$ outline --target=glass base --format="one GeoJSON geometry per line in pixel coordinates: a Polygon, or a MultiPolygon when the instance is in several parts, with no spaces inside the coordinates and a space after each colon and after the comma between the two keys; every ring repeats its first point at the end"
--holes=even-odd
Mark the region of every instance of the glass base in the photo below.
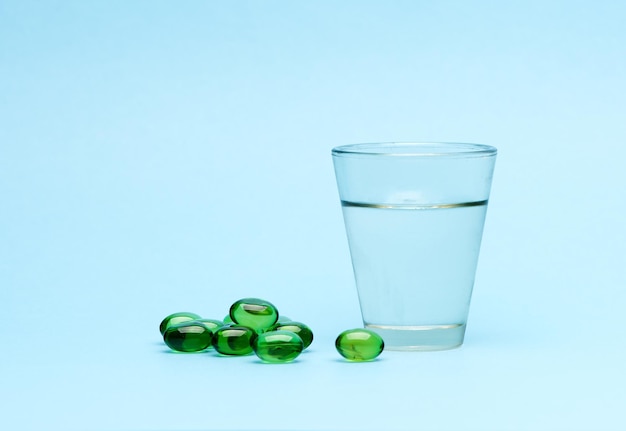
{"type": "Polygon", "coordinates": [[[385,345],[385,350],[408,351],[433,351],[453,349],[461,346],[463,343],[466,326],[465,324],[434,325],[422,326],[398,326],[371,324],[365,324],[365,328],[369,329],[379,334],[383,338],[385,345]]]}

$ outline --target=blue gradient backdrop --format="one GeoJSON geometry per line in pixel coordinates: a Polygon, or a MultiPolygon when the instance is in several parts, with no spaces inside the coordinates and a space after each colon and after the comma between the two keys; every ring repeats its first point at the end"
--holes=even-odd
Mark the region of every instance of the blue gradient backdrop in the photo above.
{"type": "Polygon", "coordinates": [[[0,426],[7,430],[125,430],[623,430],[626,383],[623,318],[626,301],[626,148],[626,3],[617,1],[11,1],[0,1],[0,426]],[[330,156],[331,147],[348,143],[400,140],[481,142],[500,148],[465,345],[455,351],[421,354],[386,353],[373,364],[345,364],[333,350],[334,336],[361,323],[330,156]],[[231,302],[243,296],[267,297],[286,315],[308,322],[317,333],[312,349],[292,365],[264,366],[251,357],[230,359],[166,353],[156,328],[163,315],[183,309],[222,318],[231,302]]]}

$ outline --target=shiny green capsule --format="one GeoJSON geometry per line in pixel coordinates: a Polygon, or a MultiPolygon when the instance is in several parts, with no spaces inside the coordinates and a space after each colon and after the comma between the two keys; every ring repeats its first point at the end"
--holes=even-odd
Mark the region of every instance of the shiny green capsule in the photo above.
{"type": "Polygon", "coordinates": [[[179,312],[170,315],[164,318],[160,324],[160,331],[161,335],[164,335],[166,330],[171,326],[177,324],[187,321],[196,320],[202,317],[194,313],[188,312],[179,312]]]}
{"type": "Polygon", "coordinates": [[[262,360],[271,363],[281,363],[290,362],[297,358],[304,349],[304,345],[302,339],[296,334],[292,332],[283,330],[269,331],[258,335],[253,343],[254,353],[262,360]]]}
{"type": "Polygon", "coordinates": [[[230,325],[219,328],[214,334],[212,340],[212,344],[216,351],[224,355],[247,355],[253,352],[252,344],[257,335],[255,331],[248,327],[235,325],[230,325]]]}
{"type": "Polygon", "coordinates": [[[201,319],[196,319],[191,322],[195,322],[200,323],[204,325],[213,332],[217,331],[220,328],[226,324],[223,321],[215,319],[210,319],[205,318],[201,319]]]}
{"type": "Polygon", "coordinates": [[[258,298],[245,298],[237,301],[231,306],[229,314],[233,321],[238,324],[251,328],[258,332],[268,329],[277,322],[279,316],[277,308],[269,302],[258,298]]]}
{"type": "Polygon", "coordinates": [[[381,336],[370,330],[358,328],[344,331],[338,336],[335,343],[336,348],[340,355],[350,361],[369,361],[374,359],[379,356],[384,349],[384,342],[381,336]]]}
{"type": "Polygon", "coordinates": [[[211,346],[213,332],[203,324],[192,321],[189,321],[169,326],[163,335],[165,343],[173,350],[181,352],[196,352],[204,350],[211,346]]]}
{"type": "Polygon", "coordinates": [[[313,340],[313,334],[311,330],[308,326],[303,323],[295,321],[291,321],[281,322],[280,321],[269,329],[273,331],[283,330],[292,332],[298,335],[302,340],[304,345],[304,349],[308,348],[311,344],[313,340]]]}

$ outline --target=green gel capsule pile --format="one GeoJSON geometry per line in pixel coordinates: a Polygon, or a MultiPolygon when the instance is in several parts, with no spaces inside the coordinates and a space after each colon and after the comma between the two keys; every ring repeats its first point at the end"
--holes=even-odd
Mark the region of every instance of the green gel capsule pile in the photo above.
{"type": "Polygon", "coordinates": [[[384,349],[384,341],[380,335],[370,330],[360,328],[343,331],[337,338],[335,344],[336,348],[340,355],[350,361],[358,362],[365,361],[370,361],[378,357],[384,349]]]}
{"type": "Polygon", "coordinates": [[[249,355],[254,351],[262,361],[272,363],[291,362],[312,342],[313,334],[309,327],[299,322],[293,322],[285,316],[280,316],[277,308],[271,302],[258,298],[244,298],[233,303],[229,309],[229,313],[223,320],[203,318],[197,314],[188,312],[173,313],[161,321],[160,329],[166,344],[173,350],[180,352],[195,352],[212,349],[220,355],[233,356],[249,355]],[[260,335],[263,335],[260,344],[256,342],[260,335]]]}
{"type": "MultiPolygon", "coordinates": [[[[248,355],[253,352],[265,363],[285,363],[294,361],[313,341],[313,333],[307,325],[280,315],[277,308],[271,302],[257,298],[243,298],[232,304],[227,315],[223,320],[202,318],[198,313],[182,312],[171,314],[162,321],[159,328],[165,343],[173,350],[179,352],[198,352],[213,348],[218,354],[228,356],[239,356],[248,355]]],[[[384,349],[384,341],[376,332],[361,328],[343,331],[336,339],[335,346],[340,355],[352,362],[371,361],[378,357],[384,349]]]]}

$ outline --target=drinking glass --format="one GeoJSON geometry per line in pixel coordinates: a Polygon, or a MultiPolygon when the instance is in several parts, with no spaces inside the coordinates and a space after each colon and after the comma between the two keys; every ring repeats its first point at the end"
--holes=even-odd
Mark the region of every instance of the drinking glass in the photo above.
{"type": "Polygon", "coordinates": [[[331,150],[364,326],[380,334],[384,338],[386,350],[441,350],[455,348],[463,344],[497,149],[491,146],[463,143],[375,143],[340,146],[331,150]]]}

